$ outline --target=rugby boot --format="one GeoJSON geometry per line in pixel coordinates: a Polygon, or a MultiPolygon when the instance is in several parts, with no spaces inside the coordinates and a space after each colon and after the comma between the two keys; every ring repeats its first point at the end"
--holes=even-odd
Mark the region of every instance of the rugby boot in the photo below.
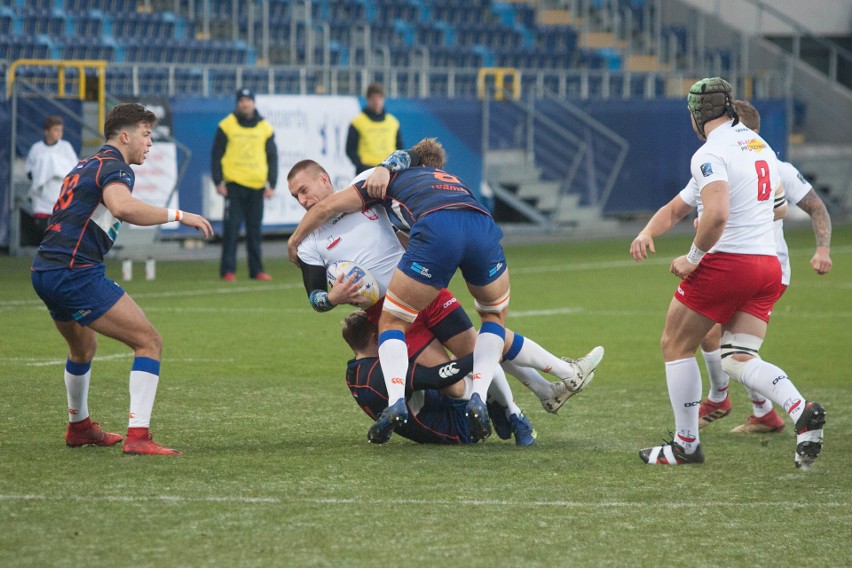
{"type": "Polygon", "coordinates": [[[148,428],[129,428],[128,433],[123,445],[123,453],[131,455],[161,455],[182,456],[183,452],[162,446],[153,441],[148,428]]]}
{"type": "Polygon", "coordinates": [[[731,411],[732,405],[729,397],[727,396],[722,402],[715,402],[705,399],[701,404],[699,408],[699,429],[702,429],[713,422],[729,415],[731,411]]]}
{"type": "Polygon", "coordinates": [[[701,464],[705,460],[702,448],[700,443],[692,454],[687,454],[682,446],[672,440],[662,445],[643,449],[639,451],[640,459],[647,464],[668,465],[701,464]]]}
{"type": "Polygon", "coordinates": [[[99,426],[98,422],[90,421],[92,420],[88,417],[80,422],[73,423],[69,423],[65,436],[66,444],[71,447],[78,447],[86,445],[109,446],[114,445],[122,440],[122,436],[118,434],[103,431],[99,426]]]}
{"type": "Polygon", "coordinates": [[[487,408],[478,393],[473,393],[466,406],[466,415],[469,421],[470,427],[470,434],[474,441],[483,441],[489,437],[492,431],[491,421],[488,414],[487,408]]]}
{"type": "Polygon", "coordinates": [[[386,408],[379,416],[377,420],[371,427],[368,432],[368,442],[375,444],[384,444],[389,441],[395,428],[404,424],[408,421],[409,415],[407,407],[404,399],[399,399],[396,403],[386,408]]]}
{"type": "Polygon", "coordinates": [[[553,393],[551,397],[541,401],[543,408],[550,413],[556,413],[568,399],[585,389],[593,381],[595,371],[602,360],[605,352],[603,347],[598,346],[581,358],[577,359],[561,358],[572,366],[575,372],[575,376],[563,379],[553,385],[553,393]]]}
{"type": "Polygon", "coordinates": [[[491,419],[494,431],[500,439],[507,440],[511,438],[513,432],[513,428],[509,418],[506,417],[507,408],[499,404],[492,402],[486,404],[488,413],[491,419]]]}
{"type": "Polygon", "coordinates": [[[804,411],[796,422],[796,443],[795,464],[797,468],[808,470],[819,455],[823,445],[823,430],[826,419],[826,410],[817,402],[806,402],[804,411]]]}
{"type": "MultiPolygon", "coordinates": [[[[537,433],[528,419],[523,413],[519,414],[514,414],[510,416],[509,420],[511,424],[512,430],[515,436],[515,442],[517,446],[529,446],[533,444],[537,437],[537,433]]],[[[495,430],[497,429],[495,419],[495,430]]]]}
{"type": "Polygon", "coordinates": [[[784,419],[773,409],[767,414],[758,418],[754,415],[750,415],[745,423],[732,429],[731,432],[738,433],[779,433],[783,431],[785,426],[784,419]]]}

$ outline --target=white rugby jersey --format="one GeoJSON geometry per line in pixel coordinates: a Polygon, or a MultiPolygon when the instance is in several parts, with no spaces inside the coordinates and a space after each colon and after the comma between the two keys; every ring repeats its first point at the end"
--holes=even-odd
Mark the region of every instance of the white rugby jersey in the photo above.
{"type": "Polygon", "coordinates": [[[729,122],[714,129],[703,146],[693,156],[691,162],[691,172],[696,184],[697,192],[693,201],[700,204],[700,192],[709,182],[726,181],[729,185],[730,210],[727,223],[720,239],[709,252],[722,252],[758,255],[776,255],[773,225],[774,193],[780,182],[780,166],[773,150],[759,135],[741,124],[734,126],[729,122]]]}
{"type": "MultiPolygon", "coordinates": [[[[781,181],[786,198],[790,202],[796,204],[801,201],[808,192],[812,189],[811,185],[793,165],[787,162],[778,161],[781,181]]],[[[776,246],[776,253],[782,268],[782,284],[789,285],[791,277],[791,268],[788,249],[783,232],[783,218],[774,222],[774,235],[776,246]]],[[[679,195],[686,204],[692,207],[697,207],[700,216],[703,207],[698,197],[698,185],[695,179],[691,178],[679,195]]]]}
{"type": "Polygon", "coordinates": [[[381,296],[384,296],[398,262],[404,251],[382,206],[378,205],[363,211],[335,215],[307,237],[298,247],[298,256],[305,264],[327,266],[332,263],[344,260],[351,261],[370,272],[379,284],[381,296]]]}
{"type": "Polygon", "coordinates": [[[51,214],[54,206],[59,196],[64,177],[77,165],[78,159],[70,143],[61,139],[52,145],[47,145],[43,140],[34,144],[29,151],[25,165],[26,171],[32,178],[31,193],[33,212],[39,214],[51,214]]]}

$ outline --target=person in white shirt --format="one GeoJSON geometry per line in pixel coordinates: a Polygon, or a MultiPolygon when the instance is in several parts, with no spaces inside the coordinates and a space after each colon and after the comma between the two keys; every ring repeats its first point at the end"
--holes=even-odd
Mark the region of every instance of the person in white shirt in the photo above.
{"type": "Polygon", "coordinates": [[[43,123],[44,138],[33,145],[29,150],[25,166],[28,179],[31,181],[30,195],[34,222],[37,231],[40,236],[44,233],[54,206],[60,194],[62,183],[67,173],[74,168],[79,160],[71,144],[62,139],[64,132],[64,122],[60,116],[48,116],[43,123]]]}
{"type": "MultiPolygon", "coordinates": [[[[827,274],[833,265],[830,256],[831,220],[825,205],[802,174],[790,163],[780,162],[780,177],[787,203],[795,204],[810,216],[816,240],[816,248],[810,264],[819,275],[827,274]]],[[[708,396],[699,407],[699,428],[703,428],[713,422],[731,414],[732,405],[728,394],[729,378],[721,366],[721,326],[716,324],[702,342],[701,349],[710,384],[708,396]]],[[[752,402],[753,411],[746,421],[730,431],[742,433],[777,433],[783,431],[785,424],[783,419],[768,400],[755,391],[746,389],[752,402]]],[[[783,231],[783,218],[776,218],[774,225],[777,254],[782,268],[782,282],[784,291],[789,286],[791,273],[789,254],[783,231]]],[[[760,129],[760,114],[748,101],[736,100],[734,107],[742,123],[757,133],[760,129]]],[[[679,196],[691,207],[701,206],[691,197],[697,194],[695,180],[691,179],[679,196]]]]}
{"type": "MultiPolygon", "coordinates": [[[[639,451],[643,463],[674,465],[704,463],[704,455],[699,440],[700,372],[695,354],[705,336],[717,322],[723,326],[721,364],[727,375],[784,408],[795,424],[797,437],[794,461],[797,468],[810,468],[822,449],[825,409],[816,402],[805,400],[784,371],[758,356],[774,304],[783,292],[773,227],[775,196],[783,196],[780,185],[780,164],[773,150],[758,134],[741,124],[734,108],[731,84],[717,76],[700,80],[691,87],[687,101],[694,132],[706,143],[692,156],[690,169],[696,184],[693,198],[701,208],[697,232],[689,253],[672,260],[670,272],[682,279],[669,306],[661,342],[669,396],[675,419],[675,430],[672,441],[639,451]]],[[[629,251],[636,261],[645,259],[649,248],[653,253],[653,236],[665,232],[659,227],[679,221],[692,210],[680,194],[658,211],[632,243],[629,251]]]]}

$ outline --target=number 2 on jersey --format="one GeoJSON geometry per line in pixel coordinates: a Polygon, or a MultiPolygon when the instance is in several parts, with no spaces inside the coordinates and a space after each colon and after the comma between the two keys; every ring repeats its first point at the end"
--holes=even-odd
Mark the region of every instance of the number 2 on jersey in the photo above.
{"type": "Polygon", "coordinates": [[[73,199],[74,195],[74,191],[79,181],[80,174],[76,174],[72,176],[66,176],[63,182],[60,195],[54,207],[54,211],[66,209],[73,199]]]}
{"type": "Polygon", "coordinates": [[[769,169],[766,161],[762,160],[755,161],[755,168],[758,180],[758,195],[757,197],[758,201],[762,201],[770,199],[772,192],[769,169]]]}

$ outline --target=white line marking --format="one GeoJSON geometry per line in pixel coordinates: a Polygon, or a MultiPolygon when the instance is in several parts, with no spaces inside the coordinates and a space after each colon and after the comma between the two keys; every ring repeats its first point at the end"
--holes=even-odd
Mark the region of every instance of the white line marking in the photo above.
{"type": "MultiPolygon", "coordinates": [[[[35,367],[62,365],[66,364],[66,359],[52,359],[34,358],[11,357],[7,358],[0,358],[0,362],[6,362],[19,363],[24,366],[35,367]]],[[[234,362],[235,358],[218,358],[214,359],[208,358],[180,358],[168,357],[165,362],[186,362],[195,363],[218,362],[223,362],[227,363],[234,362]]],[[[118,353],[120,354],[96,355],[94,361],[97,362],[126,359],[130,359],[134,357],[133,353],[118,353]]]]}
{"type": "MultiPolygon", "coordinates": [[[[705,509],[707,504],[695,502],[667,502],[579,501],[532,501],[453,499],[378,499],[350,498],[310,498],[296,497],[290,498],[268,497],[214,496],[191,497],[175,495],[135,496],[109,496],[87,495],[83,496],[67,495],[59,496],[24,494],[0,494],[0,501],[77,501],[136,502],[215,503],[258,504],[271,504],[276,505],[297,502],[315,504],[363,506],[365,504],[375,505],[458,506],[512,507],[617,508],[705,509]]],[[[814,506],[843,509],[850,507],[852,503],[842,502],[826,502],[818,503],[798,501],[770,502],[750,502],[740,503],[726,503],[727,507],[746,509],[783,508],[810,508],[814,506]]]]}

